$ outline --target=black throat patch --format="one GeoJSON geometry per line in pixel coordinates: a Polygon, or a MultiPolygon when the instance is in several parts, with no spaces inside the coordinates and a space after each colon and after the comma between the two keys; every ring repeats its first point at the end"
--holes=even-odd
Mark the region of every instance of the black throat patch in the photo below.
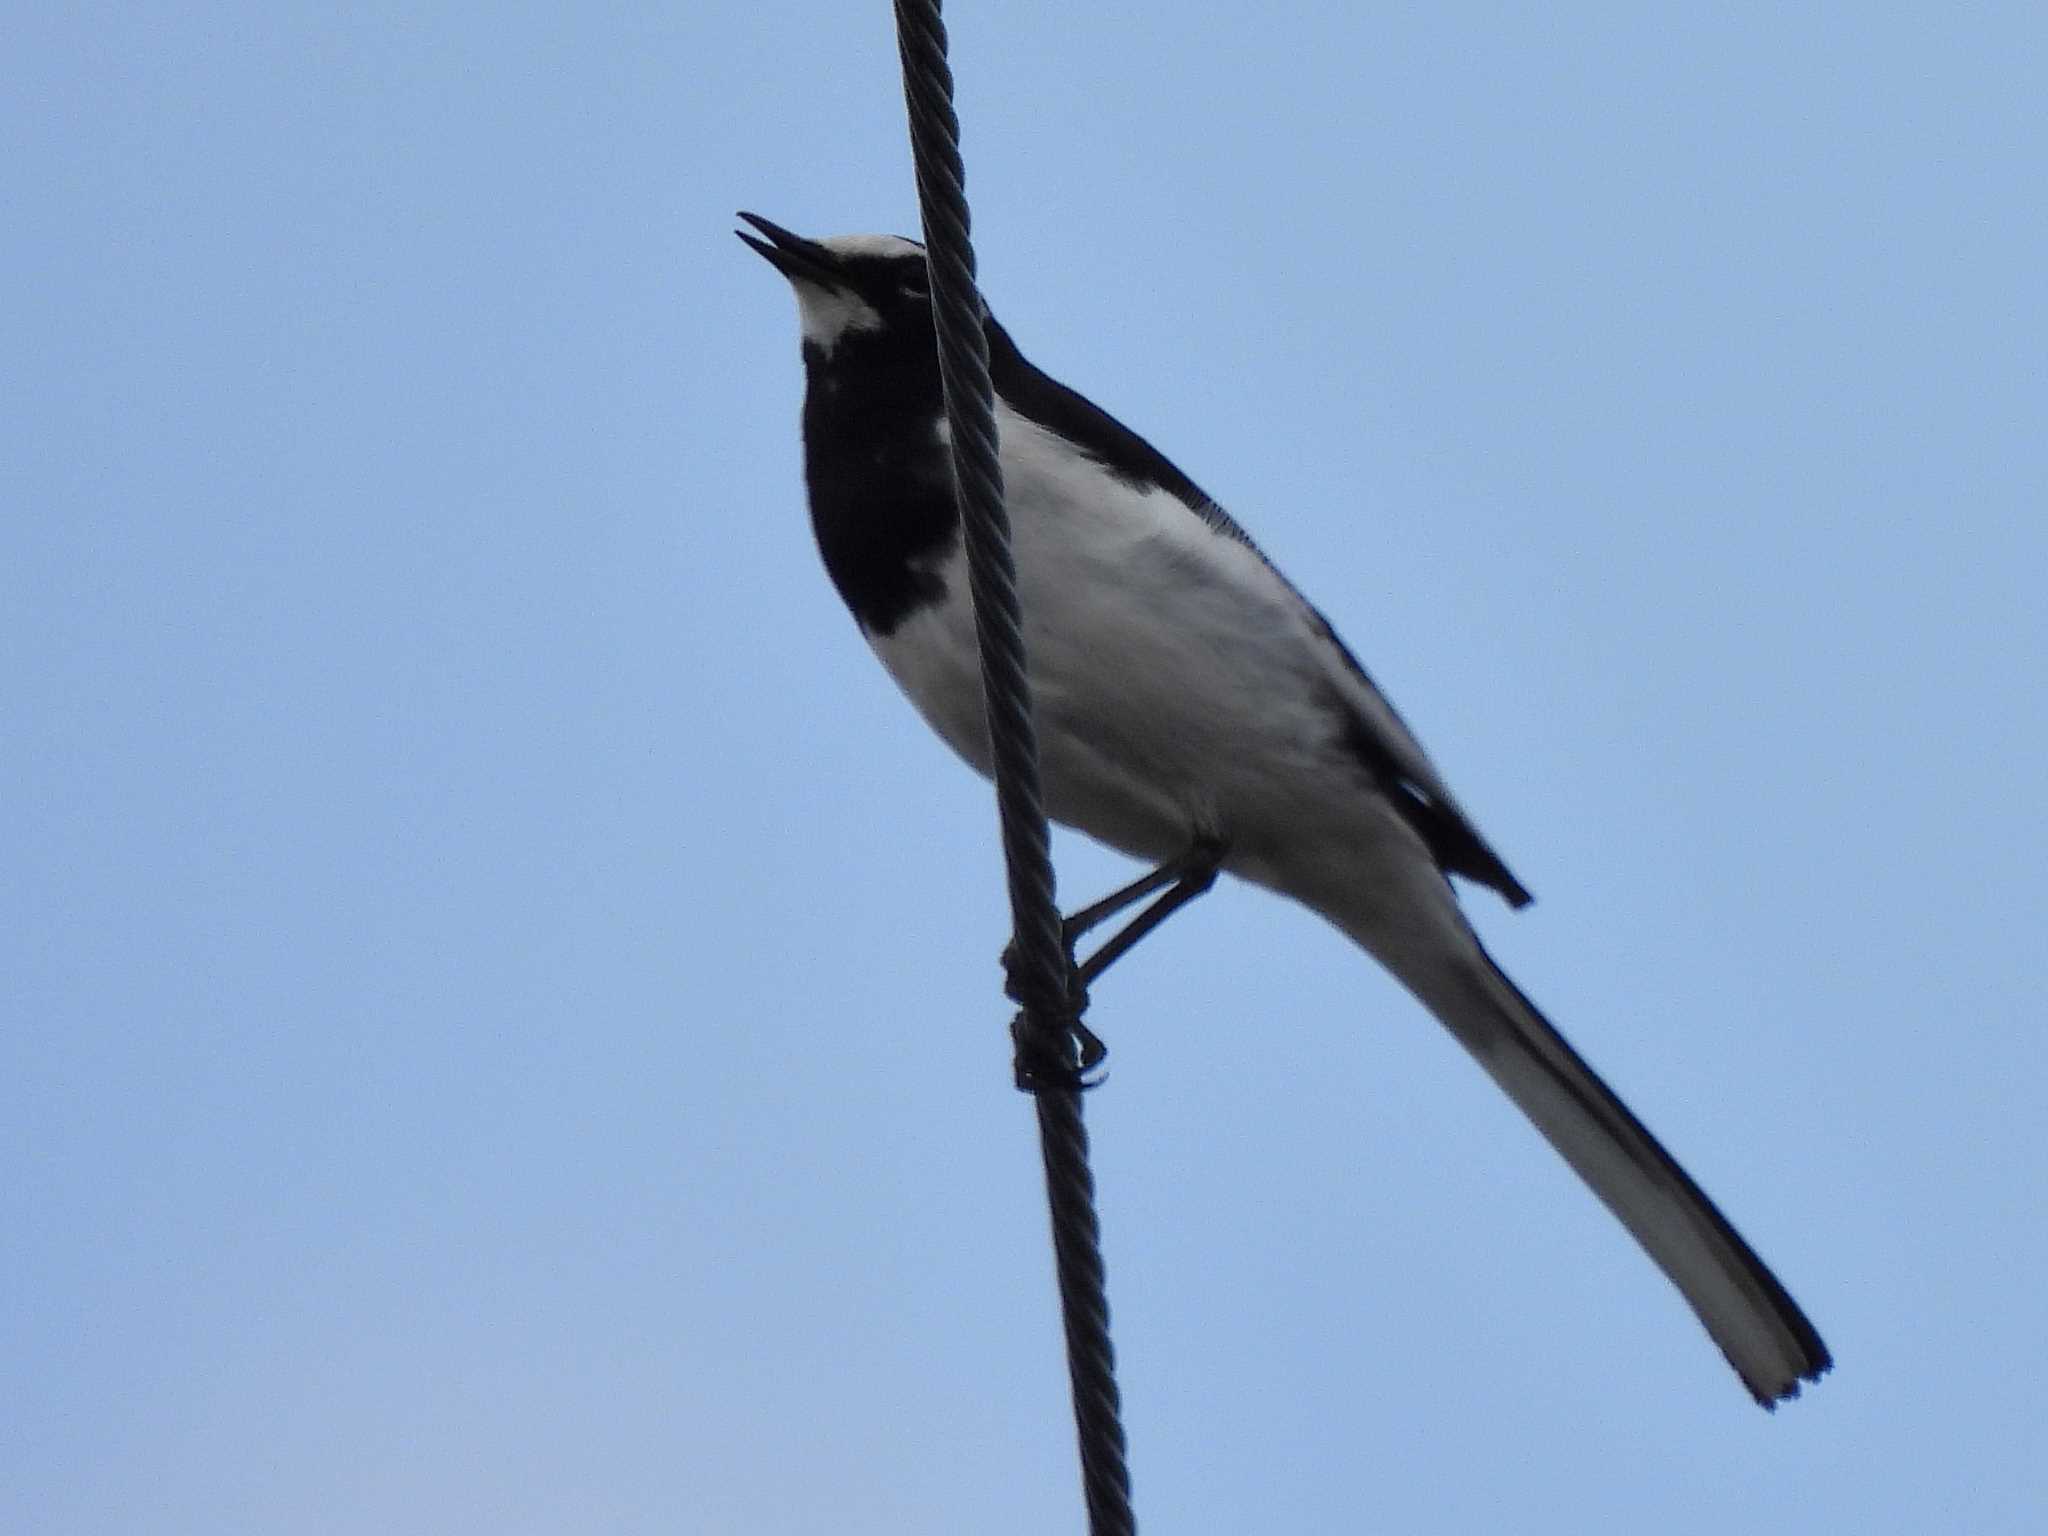
{"type": "Polygon", "coordinates": [[[809,341],[803,346],[807,385],[803,419],[806,478],[814,535],[832,584],[867,633],[886,637],[918,610],[945,600],[946,586],[936,569],[960,536],[948,453],[936,431],[943,409],[931,332],[913,335],[890,329],[844,333],[829,353],[809,341]]]}

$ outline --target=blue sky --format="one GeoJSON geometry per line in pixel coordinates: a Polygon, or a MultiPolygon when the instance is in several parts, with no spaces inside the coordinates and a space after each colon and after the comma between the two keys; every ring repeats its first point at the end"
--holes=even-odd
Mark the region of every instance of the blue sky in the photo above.
{"type": "MultiPolygon", "coordinates": [[[[16,18],[0,74],[0,1114],[0,1527],[32,1532],[1040,1532],[1081,1526],[1030,1106],[1013,1092],[996,962],[1004,920],[990,798],[895,698],[818,569],[801,504],[795,318],[782,284],[728,233],[743,206],[810,233],[917,228],[887,7],[397,7],[40,7],[16,18]]],[[[2048,1503],[2042,993],[2045,386],[2038,10],[1735,6],[1679,18],[1633,9],[1095,6],[963,7],[953,27],[984,286],[1028,353],[1151,436],[1254,531],[1373,669],[1539,902],[1520,916],[1472,896],[1487,941],[1779,1269],[1836,1349],[1835,1376],[1773,1417],[1753,1408],[1666,1284],[1420,1010],[1315,919],[1259,892],[1220,888],[1097,991],[1111,1080],[1090,1102],[1141,1526],[1155,1530],[2035,1530],[2048,1503]]],[[[1119,860],[1063,838],[1061,887],[1077,903],[1126,876],[1119,860]]]]}

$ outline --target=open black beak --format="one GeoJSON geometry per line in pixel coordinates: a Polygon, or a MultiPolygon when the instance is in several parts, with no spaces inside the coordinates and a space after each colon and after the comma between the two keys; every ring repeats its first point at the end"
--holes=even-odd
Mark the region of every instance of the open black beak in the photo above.
{"type": "Polygon", "coordinates": [[[845,286],[838,260],[823,247],[755,214],[742,211],[735,215],[769,237],[764,241],[742,231],[735,231],[736,236],[793,281],[800,281],[826,287],[845,286]]]}

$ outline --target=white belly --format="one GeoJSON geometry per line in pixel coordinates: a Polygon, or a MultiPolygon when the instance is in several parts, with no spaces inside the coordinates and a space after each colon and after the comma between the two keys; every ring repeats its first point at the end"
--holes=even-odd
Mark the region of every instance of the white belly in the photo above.
{"type": "MultiPolygon", "coordinates": [[[[1335,697],[1312,613],[1252,549],[1213,531],[1164,491],[1120,486],[1048,452],[1041,429],[1006,412],[1001,416],[1005,471],[1049,812],[1058,820],[1140,858],[1158,861],[1182,852],[1197,832],[1222,835],[1233,843],[1233,866],[1259,858],[1257,842],[1326,806],[1332,771],[1345,772],[1335,697]]],[[[937,570],[947,584],[948,601],[919,611],[874,646],[886,667],[936,732],[983,774],[989,761],[964,554],[956,549],[937,570]]]]}

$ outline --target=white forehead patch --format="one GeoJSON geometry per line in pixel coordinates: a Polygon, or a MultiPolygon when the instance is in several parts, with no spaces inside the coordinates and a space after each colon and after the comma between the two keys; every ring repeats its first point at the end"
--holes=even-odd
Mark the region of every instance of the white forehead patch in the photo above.
{"type": "Polygon", "coordinates": [[[815,242],[828,250],[842,256],[890,257],[908,255],[923,256],[923,247],[915,242],[899,236],[883,234],[860,234],[826,237],[815,242]]]}

